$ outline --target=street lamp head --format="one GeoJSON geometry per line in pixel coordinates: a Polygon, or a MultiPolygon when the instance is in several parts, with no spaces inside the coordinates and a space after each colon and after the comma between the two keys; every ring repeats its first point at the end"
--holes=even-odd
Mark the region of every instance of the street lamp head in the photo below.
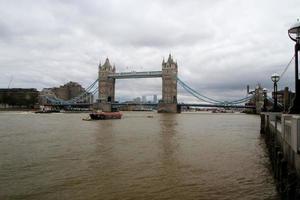
{"type": "Polygon", "coordinates": [[[292,40],[297,42],[298,41],[300,40],[300,23],[299,19],[297,19],[297,23],[294,24],[288,31],[289,36],[292,40]]]}
{"type": "Polygon", "coordinates": [[[277,73],[275,73],[271,76],[271,80],[275,83],[277,83],[279,81],[280,77],[277,73]]]}
{"type": "Polygon", "coordinates": [[[266,93],[267,93],[268,90],[265,88],[263,88],[263,92],[266,93]]]}

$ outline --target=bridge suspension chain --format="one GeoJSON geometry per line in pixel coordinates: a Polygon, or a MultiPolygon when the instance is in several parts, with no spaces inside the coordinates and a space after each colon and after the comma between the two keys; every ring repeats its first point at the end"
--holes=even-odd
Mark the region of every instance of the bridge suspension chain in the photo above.
{"type": "Polygon", "coordinates": [[[247,102],[248,101],[253,97],[253,95],[244,97],[244,98],[239,99],[231,101],[224,101],[216,100],[214,99],[201,94],[195,90],[188,86],[188,85],[178,78],[177,79],[179,84],[188,92],[198,99],[207,103],[213,104],[224,105],[235,105],[247,102]]]}
{"type": "Polygon", "coordinates": [[[184,85],[181,85],[186,91],[201,101],[207,102],[206,103],[214,104],[217,102],[213,102],[202,98],[188,88],[184,85]]]}
{"type": "MultiPolygon", "coordinates": [[[[243,103],[249,101],[253,96],[254,95],[244,97],[244,98],[239,99],[230,101],[222,101],[211,98],[204,95],[198,92],[189,86],[184,82],[181,79],[177,78],[179,84],[189,93],[198,99],[205,102],[210,104],[225,105],[235,105],[243,103]]],[[[46,99],[51,102],[55,104],[68,104],[77,103],[88,97],[97,93],[98,91],[98,85],[94,87],[98,81],[98,79],[96,79],[93,83],[86,88],[85,92],[84,92],[77,96],[71,99],[67,100],[65,100],[55,97],[46,96],[46,99]]]]}
{"type": "Polygon", "coordinates": [[[193,95],[195,94],[196,96],[200,96],[198,97],[202,99],[200,100],[202,100],[209,103],[221,103],[223,102],[207,97],[206,96],[199,93],[195,90],[190,87],[180,79],[178,77],[177,79],[179,84],[190,93],[193,95]]]}
{"type": "Polygon", "coordinates": [[[293,56],[283,71],[280,75],[279,80],[279,82],[284,75],[288,69],[295,57],[295,53],[293,56]]]}

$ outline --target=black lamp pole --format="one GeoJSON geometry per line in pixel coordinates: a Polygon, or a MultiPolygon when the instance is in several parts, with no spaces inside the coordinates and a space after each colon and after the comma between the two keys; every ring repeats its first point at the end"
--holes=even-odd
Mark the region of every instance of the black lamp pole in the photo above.
{"type": "Polygon", "coordinates": [[[298,18],[298,22],[291,28],[290,28],[288,32],[291,39],[296,42],[295,47],[295,95],[294,97],[290,108],[289,111],[290,114],[300,114],[300,84],[298,66],[298,53],[300,50],[300,23],[298,18]],[[293,37],[292,35],[294,34],[295,36],[293,37]]]}
{"type": "Polygon", "coordinates": [[[277,108],[277,81],[274,81],[274,99],[273,110],[275,113],[278,109],[277,108]]]}
{"type": "Polygon", "coordinates": [[[272,82],[273,80],[274,86],[274,93],[273,91],[274,97],[273,96],[274,100],[273,107],[272,111],[274,112],[278,112],[279,110],[277,104],[277,82],[279,81],[280,77],[277,73],[274,73],[271,77],[272,82]]]}

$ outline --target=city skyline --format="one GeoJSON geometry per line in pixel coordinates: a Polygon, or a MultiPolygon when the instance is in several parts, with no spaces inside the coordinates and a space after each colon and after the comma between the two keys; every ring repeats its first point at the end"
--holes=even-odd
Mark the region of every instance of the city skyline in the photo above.
{"type": "MultiPolygon", "coordinates": [[[[234,99],[245,95],[247,83],[253,88],[258,83],[271,90],[272,84],[270,77],[273,72],[281,73],[293,55],[293,44],[287,36],[287,30],[296,20],[299,16],[298,11],[300,7],[296,0],[286,2],[278,1],[251,1],[243,2],[231,0],[223,1],[159,1],[155,0],[143,2],[135,1],[82,1],[48,1],[36,2],[2,1],[1,13],[0,32],[0,50],[2,57],[0,61],[0,88],[6,88],[13,76],[11,87],[33,87],[39,89],[61,85],[69,81],[76,81],[86,88],[97,78],[98,64],[108,57],[116,66],[117,71],[129,71],[160,70],[162,61],[170,52],[178,63],[178,75],[197,90],[209,96],[219,99],[234,99]]],[[[116,83],[116,95],[127,98],[131,96],[142,96],[146,94],[161,92],[161,79],[154,80],[123,80],[116,83]]],[[[293,88],[293,72],[294,68],[293,63],[279,84],[279,88],[286,86],[293,88]]],[[[197,101],[178,87],[178,101],[197,101]]]]}

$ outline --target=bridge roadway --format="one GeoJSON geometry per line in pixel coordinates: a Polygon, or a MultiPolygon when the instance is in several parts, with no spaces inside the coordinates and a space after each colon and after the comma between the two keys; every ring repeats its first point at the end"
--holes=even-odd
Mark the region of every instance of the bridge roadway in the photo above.
{"type": "MultiPolygon", "coordinates": [[[[229,108],[246,108],[255,109],[255,106],[239,105],[223,105],[215,104],[217,105],[211,104],[192,104],[180,103],[176,105],[183,107],[183,106],[196,107],[210,107],[229,108]]],[[[158,104],[156,103],[113,103],[111,104],[113,107],[122,106],[158,106],[158,104]]],[[[70,106],[87,107],[91,106],[94,104],[84,103],[74,103],[70,104],[47,104],[44,106],[70,106]]]]}
{"type": "Polygon", "coordinates": [[[123,79],[140,78],[155,78],[162,77],[162,71],[149,71],[139,72],[134,71],[130,72],[121,72],[108,75],[108,77],[116,79],[123,79]]]}
{"type": "Polygon", "coordinates": [[[69,106],[73,107],[71,106],[76,107],[89,107],[93,105],[94,104],[86,103],[58,103],[54,104],[56,103],[51,104],[47,103],[49,104],[44,104],[44,106],[55,106],[60,107],[69,106]]]}
{"type": "MultiPolygon", "coordinates": [[[[176,105],[183,107],[183,106],[196,107],[212,107],[229,108],[249,108],[254,109],[255,107],[256,106],[239,105],[225,105],[215,104],[217,105],[211,104],[192,104],[180,103],[176,105]]],[[[112,106],[158,106],[158,104],[156,103],[112,103],[112,106]]]]}

